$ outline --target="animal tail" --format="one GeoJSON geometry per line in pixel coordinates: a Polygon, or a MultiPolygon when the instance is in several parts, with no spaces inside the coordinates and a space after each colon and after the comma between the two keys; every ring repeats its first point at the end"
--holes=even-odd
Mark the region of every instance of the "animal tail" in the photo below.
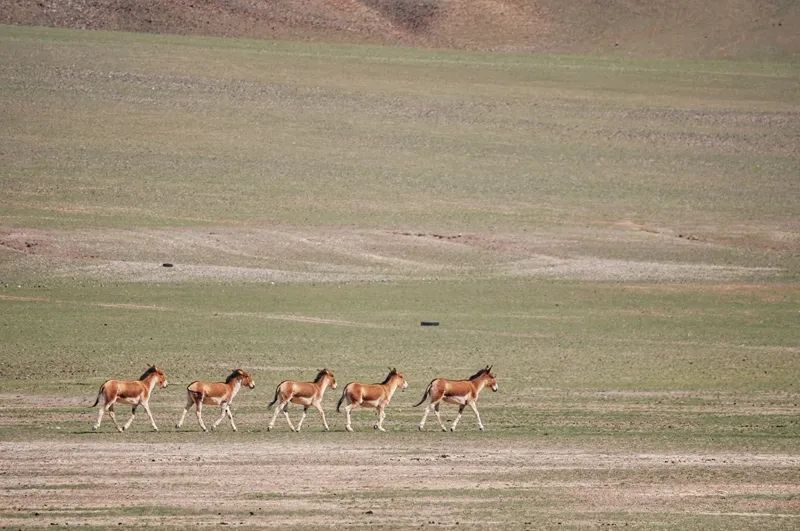
{"type": "Polygon", "coordinates": [[[347,392],[348,386],[349,388],[350,383],[348,383],[344,388],[341,396],[337,404],[337,409],[336,407],[337,412],[340,412],[340,407],[343,402],[345,399],[347,392]]]}
{"type": "Polygon", "coordinates": [[[105,384],[106,383],[102,384],[98,392],[95,403],[91,406],[89,407],[93,408],[97,406],[99,402],[101,396],[103,392],[104,386],[105,388],[105,384]]]}
{"type": "Polygon", "coordinates": [[[412,407],[416,407],[422,404],[426,399],[429,396],[432,385],[435,380],[435,379],[430,382],[425,391],[420,401],[412,407]]]}
{"type": "Polygon", "coordinates": [[[282,381],[277,387],[276,385],[275,393],[274,397],[271,403],[268,404],[267,408],[269,408],[273,406],[278,400],[279,392],[280,388],[283,383],[282,381]]]}

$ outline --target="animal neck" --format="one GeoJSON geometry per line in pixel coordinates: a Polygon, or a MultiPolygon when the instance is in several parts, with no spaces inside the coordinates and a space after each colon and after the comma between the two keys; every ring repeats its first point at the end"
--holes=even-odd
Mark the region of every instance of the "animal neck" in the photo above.
{"type": "Polygon", "coordinates": [[[319,390],[319,395],[322,396],[329,385],[329,378],[326,377],[321,380],[317,385],[319,390]]]}
{"type": "Polygon", "coordinates": [[[143,380],[147,388],[149,393],[152,393],[155,387],[158,377],[156,373],[153,373],[143,380]]]}
{"type": "Polygon", "coordinates": [[[241,379],[237,378],[232,384],[228,384],[232,386],[231,391],[231,400],[234,398],[239,391],[241,387],[241,379]]]}
{"type": "Polygon", "coordinates": [[[485,386],[486,386],[487,380],[483,378],[479,378],[475,380],[474,379],[473,384],[476,395],[480,393],[485,386]]]}
{"type": "Polygon", "coordinates": [[[393,378],[386,384],[384,384],[387,389],[387,396],[390,400],[399,385],[399,381],[397,378],[393,378]]]}

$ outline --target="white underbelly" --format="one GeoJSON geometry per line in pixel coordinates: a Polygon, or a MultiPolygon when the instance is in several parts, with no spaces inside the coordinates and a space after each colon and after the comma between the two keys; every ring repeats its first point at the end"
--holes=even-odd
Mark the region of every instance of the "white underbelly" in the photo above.
{"type": "Polygon", "coordinates": [[[443,400],[448,403],[461,405],[465,405],[467,402],[467,397],[453,396],[446,396],[443,400]]]}
{"type": "Polygon", "coordinates": [[[293,397],[290,401],[295,404],[306,406],[311,405],[312,401],[312,399],[308,397],[293,397]]]}
{"type": "Polygon", "coordinates": [[[130,405],[134,405],[139,404],[140,400],[139,398],[121,397],[117,398],[117,403],[125,404],[130,405]]]}
{"type": "Polygon", "coordinates": [[[206,396],[203,401],[204,404],[213,405],[220,405],[223,399],[222,397],[218,397],[206,396]]]}

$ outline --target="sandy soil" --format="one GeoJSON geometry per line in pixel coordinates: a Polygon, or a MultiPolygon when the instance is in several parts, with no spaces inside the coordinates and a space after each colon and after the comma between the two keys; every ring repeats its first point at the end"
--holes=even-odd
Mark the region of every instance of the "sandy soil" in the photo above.
{"type": "MultiPolygon", "coordinates": [[[[666,248],[677,254],[688,245],[696,255],[726,246],[707,235],[703,240],[622,225],[554,236],[550,234],[448,234],[374,230],[281,228],[138,230],[71,230],[8,229],[0,233],[0,247],[8,252],[2,270],[30,273],[40,278],[85,278],[103,281],[166,282],[190,281],[311,282],[385,281],[410,278],[443,279],[469,276],[485,278],[529,277],[611,281],[714,281],[765,280],[787,272],[782,268],[645,259],[649,248],[666,248]],[[641,258],[617,258],[595,254],[582,247],[587,242],[604,242],[640,247],[641,258]]],[[[783,243],[796,250],[798,241],[783,243]]],[[[741,242],[729,248],[743,247],[741,242]]]]}
{"type": "Polygon", "coordinates": [[[610,513],[630,513],[633,520],[656,522],[675,516],[728,516],[741,525],[792,526],[800,522],[800,456],[733,453],[715,454],[619,453],[541,446],[533,441],[479,441],[447,443],[430,439],[399,448],[389,438],[361,439],[350,443],[296,440],[289,443],[270,441],[224,445],[211,442],[151,444],[109,442],[109,436],[97,435],[97,442],[61,443],[46,442],[0,443],[0,512],[3,525],[194,525],[325,526],[335,523],[358,526],[382,523],[394,527],[432,524],[455,525],[523,524],[533,522],[556,524],[566,514],[583,515],[596,526],[610,513]]]}

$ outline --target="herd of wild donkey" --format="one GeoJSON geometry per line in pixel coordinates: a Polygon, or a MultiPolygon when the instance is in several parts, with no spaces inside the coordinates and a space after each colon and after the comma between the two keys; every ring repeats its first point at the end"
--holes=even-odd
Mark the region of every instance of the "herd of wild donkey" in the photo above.
{"type": "MultiPolygon", "coordinates": [[[[142,406],[146,412],[154,430],[158,431],[149,407],[149,399],[156,385],[163,388],[167,386],[166,374],[155,366],[150,366],[137,381],[109,380],[102,384],[93,407],[98,406],[98,418],[92,429],[97,430],[101,423],[104,413],[108,412],[118,431],[123,432],[131,425],[138,407],[142,406]],[[118,403],[132,405],[132,415],[122,427],[117,422],[113,406],[118,403]]],[[[476,404],[479,394],[487,385],[495,392],[498,387],[491,366],[487,366],[465,380],[452,380],[437,378],[431,381],[421,399],[414,407],[419,406],[429,397],[430,401],[418,426],[419,430],[423,429],[429,413],[434,412],[442,430],[446,430],[439,413],[439,407],[442,402],[457,404],[460,409],[449,430],[454,431],[466,406],[470,405],[476,415],[479,429],[484,430],[476,404]]],[[[327,369],[321,369],[313,382],[282,381],[276,388],[274,398],[267,407],[276,406],[267,430],[273,429],[278,413],[282,410],[292,431],[300,431],[310,406],[315,407],[320,412],[325,431],[329,428],[322,405],[323,395],[328,387],[336,389],[336,381],[333,373],[327,369]],[[297,425],[293,425],[288,413],[288,403],[303,405],[303,413],[297,425]]],[[[194,381],[187,388],[187,402],[175,428],[180,428],[189,409],[194,405],[198,421],[203,431],[208,431],[202,419],[202,405],[218,406],[222,409],[219,417],[212,425],[213,430],[228,416],[232,429],[236,430],[230,405],[242,386],[255,388],[251,375],[240,369],[235,369],[224,382],[194,381]]],[[[365,384],[354,382],[347,384],[337,404],[337,411],[341,411],[343,404],[346,417],[346,430],[352,432],[350,411],[358,407],[376,408],[378,419],[374,428],[383,432],[384,411],[397,388],[405,390],[408,386],[403,374],[392,368],[383,382],[376,384],[365,384]]]]}

